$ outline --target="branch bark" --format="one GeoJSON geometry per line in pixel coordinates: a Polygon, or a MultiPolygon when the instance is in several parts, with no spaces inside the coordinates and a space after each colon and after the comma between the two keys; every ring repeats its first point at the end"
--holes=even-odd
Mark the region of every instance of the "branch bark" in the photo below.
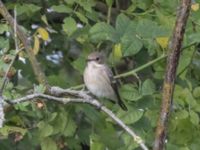
{"type": "Polygon", "coordinates": [[[180,8],[177,13],[177,17],[176,22],[174,29],[173,34],[171,41],[171,43],[169,46],[170,53],[167,60],[167,66],[163,87],[162,101],[160,115],[158,120],[154,144],[154,150],[163,150],[166,137],[167,123],[169,119],[170,108],[172,104],[172,100],[174,88],[174,83],[176,76],[176,70],[177,68],[180,55],[182,43],[184,35],[186,25],[190,10],[191,4],[191,0],[182,0],[181,3],[180,8]]]}
{"type": "Polygon", "coordinates": [[[4,101],[1,91],[0,92],[0,128],[4,127],[3,126],[3,124],[5,119],[4,116],[5,118],[4,111],[3,107],[4,109],[3,105],[4,101]]]}
{"type": "Polygon", "coordinates": [[[144,150],[148,150],[147,146],[146,146],[141,138],[142,137],[137,136],[133,130],[126,125],[125,125],[123,121],[118,118],[113,112],[103,105],[97,100],[88,95],[86,92],[82,91],[77,91],[69,89],[62,89],[58,87],[53,87],[50,89],[51,95],[43,94],[39,93],[32,94],[24,97],[13,100],[6,101],[13,105],[27,101],[34,100],[34,98],[38,98],[38,97],[46,99],[55,101],[63,104],[74,103],[86,103],[91,105],[95,107],[101,111],[105,113],[116,122],[117,126],[118,125],[129,134],[138,145],[144,150]],[[63,94],[69,94],[77,97],[79,98],[64,98],[53,96],[52,95],[56,95],[60,95],[63,94]]]}
{"type": "MultiPolygon", "coordinates": [[[[18,37],[24,46],[27,53],[29,59],[31,63],[33,70],[38,82],[45,85],[47,88],[48,90],[49,86],[47,80],[44,73],[41,68],[40,65],[37,60],[33,52],[30,41],[28,39],[27,35],[21,30],[20,26],[16,23],[16,32],[18,37]]],[[[6,8],[1,0],[0,1],[0,13],[5,19],[9,24],[11,26],[12,30],[14,30],[15,26],[13,17],[10,14],[6,8]]]]}

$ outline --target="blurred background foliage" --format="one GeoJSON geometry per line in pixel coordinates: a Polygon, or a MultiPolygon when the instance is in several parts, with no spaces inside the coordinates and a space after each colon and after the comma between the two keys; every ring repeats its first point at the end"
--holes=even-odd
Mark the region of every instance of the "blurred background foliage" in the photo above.
{"type": "MultiPolygon", "coordinates": [[[[167,53],[167,47],[174,27],[179,0],[59,0],[4,0],[5,5],[12,15],[15,7],[17,14],[17,21],[29,36],[34,48],[34,52],[47,76],[50,85],[66,88],[74,87],[83,83],[82,76],[85,65],[85,59],[90,52],[95,51],[102,51],[107,55],[109,67],[112,67],[116,74],[124,73],[146,64],[152,60],[158,58],[167,53]]],[[[38,98],[36,101],[22,103],[13,107],[5,108],[6,120],[3,128],[0,129],[0,150],[11,150],[15,149],[24,150],[28,149],[57,150],[61,149],[66,150],[127,150],[140,149],[126,133],[102,113],[88,105],[84,104],[76,104],[64,105],[51,102],[45,102],[38,98]]],[[[200,36],[200,17],[199,4],[200,0],[196,0],[193,4],[186,30],[183,47],[185,47],[182,53],[177,73],[177,79],[175,85],[175,91],[173,101],[173,106],[169,125],[166,148],[168,150],[198,150],[200,145],[200,127],[199,123],[200,103],[200,52],[199,48],[200,36]]],[[[127,112],[122,111],[119,107],[108,102],[102,101],[120,118],[145,140],[150,149],[153,144],[155,128],[160,108],[162,89],[161,91],[166,63],[165,59],[163,59],[131,76],[120,78],[120,93],[128,108],[127,112]]],[[[42,85],[36,86],[37,83],[28,59],[26,53],[21,52],[13,67],[9,73],[10,82],[8,83],[4,92],[4,97],[11,99],[24,96],[29,93],[31,89],[41,92],[43,89],[42,85]]],[[[7,22],[1,16],[0,21],[0,76],[3,76],[13,56],[15,48],[13,33],[7,22]]]]}

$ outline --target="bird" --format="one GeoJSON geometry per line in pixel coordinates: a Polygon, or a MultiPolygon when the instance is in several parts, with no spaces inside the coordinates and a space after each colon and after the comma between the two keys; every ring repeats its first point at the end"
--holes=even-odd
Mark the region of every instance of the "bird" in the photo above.
{"type": "Polygon", "coordinates": [[[105,62],[105,57],[102,52],[93,52],[89,54],[86,61],[87,61],[87,64],[84,71],[83,76],[84,82],[88,90],[95,96],[99,98],[105,98],[118,103],[121,108],[126,111],[128,110],[126,106],[121,99],[121,98],[118,91],[117,84],[116,80],[114,79],[113,74],[111,70],[107,65],[105,62]]]}

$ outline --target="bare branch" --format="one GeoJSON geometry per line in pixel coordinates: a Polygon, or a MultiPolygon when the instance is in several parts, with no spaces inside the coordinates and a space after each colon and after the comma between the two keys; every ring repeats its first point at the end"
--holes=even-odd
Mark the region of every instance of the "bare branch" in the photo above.
{"type": "Polygon", "coordinates": [[[165,75],[165,78],[163,86],[162,103],[160,114],[157,125],[156,134],[154,145],[154,150],[163,150],[166,137],[167,123],[169,119],[169,115],[172,102],[173,93],[174,89],[174,83],[176,76],[176,71],[178,64],[178,62],[180,55],[185,29],[185,28],[189,14],[191,5],[191,0],[182,0],[181,3],[180,8],[177,13],[177,18],[174,30],[172,40],[171,38],[171,43],[169,46],[170,53],[168,57],[167,68],[165,75]]]}
{"type": "Polygon", "coordinates": [[[54,95],[67,94],[73,95],[79,98],[67,98],[57,97],[45,94],[37,93],[25,96],[26,97],[19,98],[14,100],[6,101],[9,102],[11,104],[16,104],[21,103],[27,101],[33,100],[36,98],[42,98],[54,101],[65,104],[72,103],[86,103],[91,105],[95,107],[99,110],[103,111],[105,113],[111,118],[123,129],[131,136],[136,143],[140,145],[140,147],[144,150],[148,150],[147,146],[146,146],[141,138],[142,137],[137,136],[133,130],[126,125],[125,125],[123,121],[118,118],[113,112],[103,105],[100,102],[89,95],[84,91],[77,91],[68,89],[64,89],[57,87],[52,87],[50,91],[52,92],[50,93],[54,95]]]}
{"type": "Polygon", "coordinates": [[[5,120],[4,115],[4,111],[3,107],[4,109],[3,105],[4,101],[1,91],[0,92],[0,128],[4,127],[3,126],[4,120],[5,120]]]}

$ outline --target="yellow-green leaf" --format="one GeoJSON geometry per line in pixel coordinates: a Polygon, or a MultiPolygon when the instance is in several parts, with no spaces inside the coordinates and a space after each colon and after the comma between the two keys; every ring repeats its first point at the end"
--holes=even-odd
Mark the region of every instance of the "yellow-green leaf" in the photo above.
{"type": "Polygon", "coordinates": [[[191,5],[191,9],[194,11],[198,11],[199,9],[199,3],[195,3],[191,5]]]}
{"type": "Polygon", "coordinates": [[[157,36],[156,41],[162,48],[167,48],[169,39],[168,37],[158,37],[157,36]]]}
{"type": "Polygon", "coordinates": [[[39,51],[40,47],[40,45],[39,38],[36,36],[34,36],[34,44],[33,51],[34,55],[37,55],[39,51]]]}
{"type": "Polygon", "coordinates": [[[121,43],[116,44],[114,45],[113,56],[116,58],[121,58],[122,56],[122,47],[121,43]]]}
{"type": "Polygon", "coordinates": [[[41,27],[40,26],[37,30],[37,31],[43,40],[46,41],[49,39],[49,35],[46,29],[41,27]]]}

